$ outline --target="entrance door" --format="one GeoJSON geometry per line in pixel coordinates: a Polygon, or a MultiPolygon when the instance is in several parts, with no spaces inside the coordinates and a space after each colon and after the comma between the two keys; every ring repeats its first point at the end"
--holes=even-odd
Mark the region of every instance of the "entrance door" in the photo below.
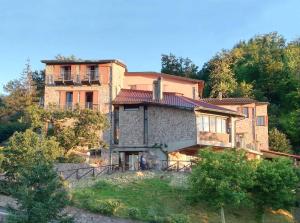
{"type": "Polygon", "coordinates": [[[73,92],[66,92],[66,107],[67,109],[71,109],[72,108],[73,100],[73,92]]]}
{"type": "Polygon", "coordinates": [[[89,109],[93,109],[93,92],[86,92],[86,96],[85,99],[86,103],[85,107],[89,109]]]}
{"type": "Polygon", "coordinates": [[[119,163],[120,166],[125,170],[130,170],[134,171],[139,169],[139,152],[120,152],[119,163]]]}

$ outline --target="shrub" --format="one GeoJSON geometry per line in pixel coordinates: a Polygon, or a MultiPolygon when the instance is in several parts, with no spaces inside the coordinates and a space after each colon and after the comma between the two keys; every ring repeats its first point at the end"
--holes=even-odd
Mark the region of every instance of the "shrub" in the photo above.
{"type": "Polygon", "coordinates": [[[140,213],[140,210],[138,208],[132,207],[130,208],[128,208],[128,216],[133,219],[137,219],[140,213]]]}
{"type": "Polygon", "coordinates": [[[28,126],[25,124],[20,122],[14,121],[16,122],[11,122],[1,123],[0,126],[0,143],[7,140],[8,138],[14,134],[14,132],[21,132],[25,131],[28,126]]]}
{"type": "Polygon", "coordinates": [[[87,200],[85,204],[89,210],[93,211],[91,212],[99,213],[101,214],[110,216],[115,214],[115,213],[120,206],[121,205],[120,201],[115,200],[97,201],[91,201],[87,200]]]}
{"type": "Polygon", "coordinates": [[[291,153],[291,147],[290,142],[287,138],[285,134],[279,131],[278,129],[274,128],[269,131],[269,140],[270,148],[275,151],[282,152],[291,153]]]}
{"type": "Polygon", "coordinates": [[[164,223],[190,223],[190,221],[188,217],[189,216],[187,216],[183,214],[175,214],[173,215],[172,215],[168,217],[165,218],[164,223]]]}
{"type": "Polygon", "coordinates": [[[59,157],[58,160],[58,162],[63,163],[84,163],[86,161],[85,157],[72,153],[71,154],[63,156],[64,157],[59,157]]]}

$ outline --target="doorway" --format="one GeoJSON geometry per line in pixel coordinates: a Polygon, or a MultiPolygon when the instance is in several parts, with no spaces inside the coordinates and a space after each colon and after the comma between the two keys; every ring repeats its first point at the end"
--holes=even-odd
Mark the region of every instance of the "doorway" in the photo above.
{"type": "Polygon", "coordinates": [[[119,159],[119,164],[122,168],[124,170],[128,170],[135,171],[139,170],[139,163],[140,157],[139,152],[120,152],[119,159]]]}
{"type": "Polygon", "coordinates": [[[73,92],[66,92],[66,107],[67,109],[71,109],[73,105],[72,106],[73,102],[73,92]]]}
{"type": "Polygon", "coordinates": [[[92,109],[93,109],[93,92],[86,92],[85,99],[86,103],[85,108],[92,109]]]}

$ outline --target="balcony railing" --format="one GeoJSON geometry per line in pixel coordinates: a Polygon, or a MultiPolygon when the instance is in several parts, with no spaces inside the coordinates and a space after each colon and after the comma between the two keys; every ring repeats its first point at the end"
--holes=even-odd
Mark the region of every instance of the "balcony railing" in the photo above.
{"type": "Polygon", "coordinates": [[[90,72],[89,70],[83,79],[82,79],[81,83],[84,84],[100,84],[100,82],[98,70],[90,70],[90,72]]]}
{"type": "Polygon", "coordinates": [[[80,84],[89,85],[96,84],[100,84],[100,80],[99,76],[98,71],[92,71],[94,72],[89,72],[85,75],[84,76],[77,74],[71,74],[71,72],[67,72],[61,73],[59,77],[56,76],[51,74],[48,74],[46,78],[46,84],[49,85],[54,85],[52,84],[59,85],[71,85],[80,84]]]}
{"type": "Polygon", "coordinates": [[[59,110],[63,110],[67,111],[71,110],[72,111],[78,109],[90,109],[95,111],[99,111],[100,109],[100,105],[98,104],[93,104],[92,102],[80,103],[67,102],[64,104],[57,104],[45,105],[44,108],[46,109],[59,110]]]}

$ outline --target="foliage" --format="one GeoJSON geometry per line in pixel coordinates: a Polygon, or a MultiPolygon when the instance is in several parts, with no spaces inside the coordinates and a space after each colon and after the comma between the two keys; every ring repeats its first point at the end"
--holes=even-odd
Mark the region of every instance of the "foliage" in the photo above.
{"type": "Polygon", "coordinates": [[[44,137],[43,135],[39,135],[31,130],[27,130],[23,133],[16,132],[9,140],[8,146],[4,147],[3,151],[4,159],[2,165],[3,170],[5,171],[8,178],[16,180],[20,175],[23,170],[31,168],[34,163],[38,154],[42,154],[48,162],[52,162],[56,159],[62,155],[62,150],[58,143],[52,137],[48,138],[44,137]]]}
{"type": "Polygon", "coordinates": [[[15,121],[14,122],[6,121],[7,122],[0,123],[0,143],[5,141],[9,139],[14,133],[15,132],[21,132],[25,131],[28,127],[27,123],[15,121]]]}
{"type": "Polygon", "coordinates": [[[137,219],[140,214],[140,210],[139,209],[134,207],[130,207],[129,209],[128,207],[127,213],[128,211],[128,216],[132,219],[137,219]]]}
{"type": "Polygon", "coordinates": [[[258,100],[270,102],[270,108],[269,112],[270,120],[270,127],[275,127],[282,130],[290,139],[293,146],[300,145],[299,133],[300,134],[299,118],[297,110],[300,110],[300,74],[299,70],[300,64],[300,55],[299,57],[300,48],[299,39],[291,42],[287,43],[284,37],[275,32],[255,36],[247,41],[242,41],[235,45],[232,49],[219,53],[205,64],[200,72],[201,79],[207,81],[205,94],[208,96],[216,96],[218,91],[228,92],[222,95],[226,96],[240,97],[242,96],[253,97],[258,100]],[[227,78],[229,80],[223,85],[223,80],[227,78]],[[236,81],[238,87],[234,87],[236,81]]]}
{"type": "MultiPolygon", "coordinates": [[[[66,189],[54,170],[52,165],[42,154],[38,154],[33,165],[28,168],[25,168],[20,171],[20,176],[18,180],[18,187],[16,187],[12,194],[17,200],[19,205],[17,210],[11,209],[7,222],[21,223],[39,223],[56,222],[67,222],[66,218],[60,214],[62,209],[68,204],[69,198],[66,189]]],[[[71,223],[71,220],[67,221],[71,223]]]]}
{"type": "Polygon", "coordinates": [[[162,53],[161,60],[162,65],[161,72],[164,73],[169,74],[186,77],[193,78],[197,78],[199,73],[198,68],[189,58],[185,58],[181,57],[178,58],[174,55],[170,53],[169,55],[163,54],[162,53]]]}
{"type": "Polygon", "coordinates": [[[3,97],[4,107],[5,108],[1,110],[1,117],[14,114],[19,112],[23,112],[26,108],[36,102],[38,102],[37,92],[37,88],[36,83],[33,79],[33,72],[32,72],[29,60],[28,60],[22,73],[20,78],[9,82],[4,86],[4,90],[7,94],[7,96],[3,97]]]}
{"type": "Polygon", "coordinates": [[[247,159],[246,155],[242,151],[228,150],[229,151],[214,152],[209,149],[207,149],[200,152],[199,156],[201,157],[197,165],[192,171],[190,178],[190,183],[192,198],[196,201],[205,200],[211,205],[218,208],[224,207],[226,205],[236,206],[238,207],[244,204],[248,204],[249,202],[247,190],[251,187],[253,183],[254,169],[250,162],[247,159]]]}
{"type": "Polygon", "coordinates": [[[101,214],[110,216],[115,214],[115,213],[120,206],[121,205],[119,201],[117,200],[106,200],[104,201],[98,201],[94,202],[86,201],[86,203],[85,204],[87,208],[93,212],[99,213],[101,214]]]}
{"type": "Polygon", "coordinates": [[[76,60],[80,61],[81,59],[76,57],[76,56],[72,54],[69,56],[64,56],[60,54],[56,55],[55,58],[57,60],[65,61],[72,60],[70,61],[76,60]]]}
{"type": "Polygon", "coordinates": [[[234,74],[231,68],[233,64],[233,59],[230,54],[226,51],[222,51],[222,52],[218,54],[212,59],[207,63],[204,66],[206,71],[204,71],[209,73],[209,75],[207,83],[207,88],[209,88],[210,93],[210,97],[217,97],[220,92],[223,96],[227,97],[235,91],[233,90],[237,87],[237,83],[234,77],[234,74]]]}
{"type": "Polygon", "coordinates": [[[269,208],[276,210],[281,208],[283,209],[287,209],[291,208],[294,204],[295,200],[296,190],[298,186],[299,180],[297,176],[296,172],[292,164],[291,160],[284,158],[279,158],[272,161],[266,160],[261,160],[257,168],[256,172],[255,183],[252,192],[255,204],[258,210],[257,213],[262,215],[264,211],[269,208]]]}
{"type": "Polygon", "coordinates": [[[66,154],[65,156],[61,157],[59,157],[58,162],[61,163],[84,163],[86,161],[85,157],[83,157],[74,153],[69,153],[71,154],[66,154]]]}
{"type": "MultiPolygon", "coordinates": [[[[110,175],[103,175],[100,181],[95,182],[94,180],[78,183],[72,191],[72,200],[74,205],[80,208],[91,210],[84,202],[96,203],[107,200],[119,200],[122,204],[113,215],[123,218],[129,218],[129,212],[133,207],[133,213],[138,208],[138,213],[136,219],[145,222],[165,223],[175,219],[179,221],[185,215],[191,223],[208,222],[219,222],[219,216],[213,209],[209,208],[205,205],[205,201],[201,201],[196,205],[187,202],[186,198],[189,191],[187,187],[177,185],[175,188],[172,182],[182,178],[187,178],[188,175],[184,173],[179,173],[144,171],[142,175],[135,172],[118,173],[110,175]]],[[[243,222],[252,223],[256,223],[255,217],[255,210],[251,208],[242,208],[234,209],[230,204],[226,210],[226,220],[231,223],[238,223],[243,222]]],[[[284,216],[276,215],[269,212],[266,215],[266,223],[292,223],[293,221],[284,216]]]]}
{"type": "Polygon", "coordinates": [[[99,137],[100,133],[108,127],[108,121],[106,117],[98,111],[94,111],[89,109],[82,109],[84,110],[77,109],[70,111],[58,110],[54,108],[50,108],[46,110],[42,108],[35,106],[30,106],[26,111],[27,122],[30,123],[32,129],[37,130],[41,130],[44,135],[51,135],[55,136],[61,147],[63,147],[66,153],[71,150],[79,146],[87,146],[90,148],[102,146],[106,146],[103,140],[102,142],[99,137]],[[51,124],[52,131],[49,131],[49,124],[51,124]],[[45,128],[45,123],[48,123],[48,128],[45,128]]]}
{"type": "Polygon", "coordinates": [[[276,151],[280,152],[291,153],[291,147],[290,143],[285,134],[279,131],[278,129],[274,128],[269,131],[269,143],[270,149],[276,151]]]}

